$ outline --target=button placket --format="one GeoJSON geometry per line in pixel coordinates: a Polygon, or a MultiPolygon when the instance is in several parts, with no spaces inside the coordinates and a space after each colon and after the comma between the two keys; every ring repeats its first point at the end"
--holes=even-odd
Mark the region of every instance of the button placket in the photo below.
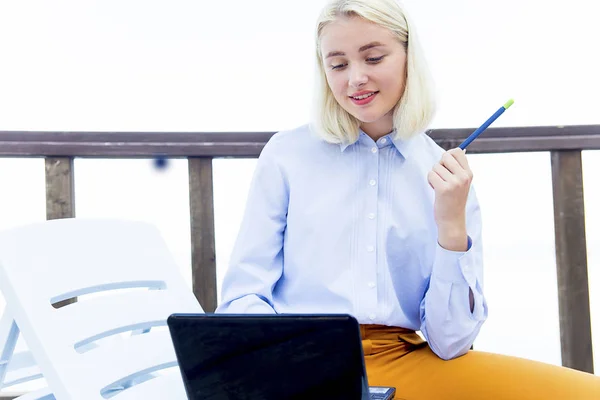
{"type": "Polygon", "coordinates": [[[377,250],[378,246],[377,239],[377,210],[379,186],[380,179],[379,170],[380,151],[376,144],[371,149],[367,161],[369,177],[368,183],[370,187],[365,200],[365,208],[366,218],[363,220],[366,224],[364,250],[368,261],[363,270],[363,279],[362,283],[363,287],[366,291],[363,302],[368,319],[372,321],[376,320],[377,316],[377,292],[376,288],[377,276],[377,250]]]}

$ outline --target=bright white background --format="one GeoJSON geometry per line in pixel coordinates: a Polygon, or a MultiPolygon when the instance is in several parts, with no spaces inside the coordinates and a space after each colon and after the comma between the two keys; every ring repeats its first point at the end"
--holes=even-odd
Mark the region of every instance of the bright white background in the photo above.
{"type": "MultiPolygon", "coordinates": [[[[184,0],[0,0],[0,130],[164,131],[274,131],[294,127],[307,122],[313,73],[313,25],[323,0],[232,0],[228,1],[184,0]]],[[[493,126],[600,124],[598,104],[600,60],[595,56],[600,35],[595,28],[600,2],[593,0],[503,0],[405,0],[415,21],[436,80],[440,106],[433,128],[477,127],[511,97],[516,103],[493,126]]],[[[485,286],[491,314],[475,344],[475,348],[559,364],[560,360],[550,159],[548,153],[469,155],[483,211],[485,243],[485,286]]],[[[161,229],[186,279],[190,280],[190,244],[187,163],[177,159],[164,171],[156,171],[149,160],[76,160],[75,166],[77,216],[134,218],[153,222],[161,229]]],[[[0,225],[1,229],[45,219],[43,159],[0,159],[0,225]]],[[[214,161],[217,263],[219,286],[238,227],[254,163],[254,159],[214,161]]],[[[600,239],[600,182],[593,173],[600,168],[599,152],[584,152],[584,177],[594,346],[600,347],[599,251],[600,239]]]]}

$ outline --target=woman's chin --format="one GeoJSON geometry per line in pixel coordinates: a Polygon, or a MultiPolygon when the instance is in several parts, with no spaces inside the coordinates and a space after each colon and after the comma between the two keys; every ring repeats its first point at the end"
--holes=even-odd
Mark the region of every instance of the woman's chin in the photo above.
{"type": "Polygon", "coordinates": [[[378,113],[355,113],[354,117],[362,124],[371,124],[376,123],[385,115],[382,115],[378,113]]]}

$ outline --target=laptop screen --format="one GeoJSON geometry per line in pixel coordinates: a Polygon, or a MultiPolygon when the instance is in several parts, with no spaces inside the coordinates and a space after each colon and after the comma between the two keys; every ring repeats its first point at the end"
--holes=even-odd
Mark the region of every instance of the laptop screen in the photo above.
{"type": "Polygon", "coordinates": [[[241,315],[215,314],[188,315],[179,314],[169,317],[168,323],[183,378],[189,398],[193,400],[202,399],[361,399],[368,397],[367,381],[364,367],[359,325],[353,317],[344,315],[241,315]]]}

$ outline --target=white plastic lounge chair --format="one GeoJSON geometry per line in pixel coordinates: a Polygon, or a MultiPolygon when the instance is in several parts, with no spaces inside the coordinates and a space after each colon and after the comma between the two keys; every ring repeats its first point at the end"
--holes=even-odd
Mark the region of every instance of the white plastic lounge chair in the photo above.
{"type": "Polygon", "coordinates": [[[0,389],[11,363],[27,367],[6,382],[39,376],[41,371],[49,387],[23,396],[18,400],[74,400],[187,399],[166,323],[167,317],[173,313],[202,313],[201,307],[176,266],[166,245],[157,229],[145,223],[113,220],[85,220],[74,218],[48,221],[0,232],[0,290],[6,299],[6,312],[0,323],[0,389]],[[12,356],[19,331],[25,340],[35,360],[35,364],[24,355],[12,356]],[[55,307],[56,303],[78,297],[78,302],[59,308],[55,307]]]}

